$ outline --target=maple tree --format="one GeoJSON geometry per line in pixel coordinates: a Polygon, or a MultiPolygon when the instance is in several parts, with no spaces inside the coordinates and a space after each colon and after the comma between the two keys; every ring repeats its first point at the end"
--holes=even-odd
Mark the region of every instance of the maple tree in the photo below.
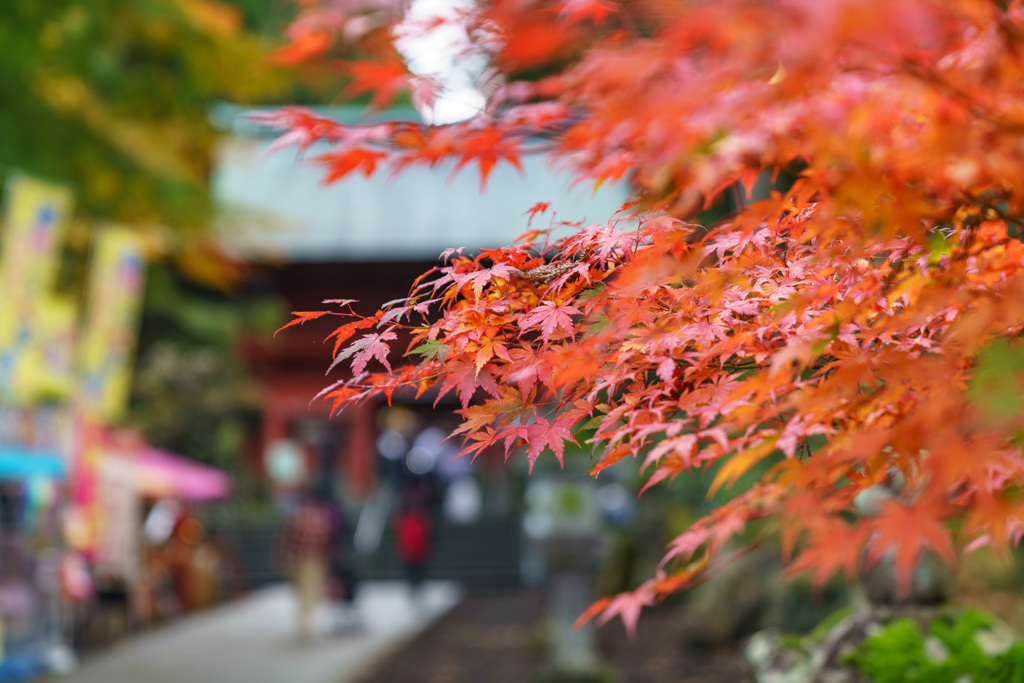
{"type": "MultiPolygon", "coordinates": [[[[901,590],[908,590],[914,564],[926,550],[953,564],[964,545],[1006,547],[1024,535],[1024,462],[1021,451],[1020,347],[1013,341],[1024,326],[1024,138],[1024,12],[1019,3],[984,0],[729,0],[678,2],[591,0],[482,0],[409,28],[404,4],[304,0],[292,52],[331,60],[358,52],[361,63],[349,66],[355,92],[375,91],[374,106],[383,106],[399,91],[434,93],[437,82],[405,69],[394,36],[454,24],[465,28],[465,56],[486,62],[480,86],[488,102],[475,118],[445,126],[400,121],[346,127],[304,110],[286,109],[264,117],[286,131],[282,144],[330,143],[330,150],[310,158],[335,179],[351,172],[446,163],[477,166],[483,181],[498,162],[517,166],[523,153],[545,152],[572,169],[582,184],[629,180],[635,199],[603,224],[532,230],[517,245],[471,254],[449,251],[443,265],[413,283],[409,297],[364,318],[340,301],[324,314],[349,318],[331,336],[336,362],[350,371],[320,394],[338,410],[354,401],[432,391],[458,395],[465,454],[523,447],[531,465],[549,448],[561,462],[565,442],[585,438],[594,449],[593,474],[628,457],[638,463],[650,488],[692,470],[713,469],[712,491],[731,487],[757,463],[782,455],[755,486],[739,493],[670,543],[659,572],[635,591],[598,602],[584,617],[621,617],[631,631],[641,607],[688,586],[727,557],[725,545],[740,532],[779,533],[791,573],[809,572],[818,583],[893,552],[901,590]],[[693,218],[726,192],[741,200],[727,218],[701,226],[693,218]],[[895,493],[873,514],[858,514],[857,494],[888,483],[895,493]],[[754,181],[785,171],[796,179],[758,201],[748,201],[754,181]],[[411,339],[402,363],[392,345],[411,339]]],[[[535,223],[548,207],[539,204],[529,216],[535,223]]]]}

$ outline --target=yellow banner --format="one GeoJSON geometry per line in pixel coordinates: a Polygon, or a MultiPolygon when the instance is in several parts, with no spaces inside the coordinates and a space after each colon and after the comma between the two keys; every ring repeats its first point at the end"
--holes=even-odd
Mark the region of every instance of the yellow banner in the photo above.
{"type": "Polygon", "coordinates": [[[40,310],[44,308],[54,285],[60,258],[60,246],[69,221],[73,203],[73,193],[67,188],[35,179],[20,173],[11,173],[8,177],[5,193],[3,219],[3,251],[0,257],[0,379],[0,399],[16,403],[25,403],[38,394],[37,376],[33,370],[31,357],[39,343],[40,310]]]}
{"type": "Polygon", "coordinates": [[[69,399],[73,393],[73,359],[78,313],[78,307],[72,298],[47,295],[38,299],[33,328],[33,343],[19,369],[23,370],[25,376],[18,383],[30,388],[30,400],[37,401],[69,399]]]}
{"type": "Polygon", "coordinates": [[[144,253],[142,241],[136,233],[120,227],[107,227],[97,232],[92,250],[88,284],[87,316],[79,344],[79,406],[85,417],[109,423],[116,421],[123,412],[128,399],[132,364],[136,342],[144,283],[144,253]]]}

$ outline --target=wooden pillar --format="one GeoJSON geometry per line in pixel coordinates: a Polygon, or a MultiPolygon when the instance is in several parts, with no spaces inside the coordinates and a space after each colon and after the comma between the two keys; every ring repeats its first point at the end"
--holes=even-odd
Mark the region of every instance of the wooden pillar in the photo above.
{"type": "Polygon", "coordinates": [[[348,443],[345,472],[350,483],[352,491],[361,497],[365,497],[374,489],[376,482],[376,442],[375,405],[368,403],[360,403],[346,409],[345,414],[350,427],[350,437],[348,443]]]}

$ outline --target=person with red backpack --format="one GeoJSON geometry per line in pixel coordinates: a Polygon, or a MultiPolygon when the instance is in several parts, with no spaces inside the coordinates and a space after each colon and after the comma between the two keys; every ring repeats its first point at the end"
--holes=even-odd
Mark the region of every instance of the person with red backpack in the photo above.
{"type": "Polygon", "coordinates": [[[405,496],[394,519],[395,548],[398,560],[403,566],[413,600],[419,600],[426,565],[432,554],[432,520],[426,509],[412,496],[405,496]]]}

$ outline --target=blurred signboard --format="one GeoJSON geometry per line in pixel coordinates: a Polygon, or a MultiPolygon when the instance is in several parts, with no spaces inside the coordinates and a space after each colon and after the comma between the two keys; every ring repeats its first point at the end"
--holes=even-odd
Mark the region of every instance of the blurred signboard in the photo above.
{"type": "Polygon", "coordinates": [[[139,565],[138,539],[141,532],[141,505],[137,484],[137,465],[131,451],[121,452],[114,449],[104,453],[99,463],[96,484],[96,505],[94,522],[96,526],[95,551],[94,559],[97,573],[126,578],[132,580],[137,576],[139,565]]]}
{"type": "Polygon", "coordinates": [[[108,423],[115,422],[123,413],[129,395],[131,367],[136,341],[144,282],[144,257],[142,241],[136,233],[122,227],[107,227],[97,232],[92,250],[88,279],[87,312],[80,339],[78,360],[79,382],[78,400],[80,410],[87,418],[108,423]]]}
{"type": "MultiPolygon", "coordinates": [[[[24,403],[32,399],[39,391],[32,354],[39,344],[39,335],[50,333],[40,329],[40,310],[47,307],[59,263],[61,242],[69,220],[73,202],[73,194],[68,188],[35,179],[20,173],[11,173],[7,180],[3,210],[3,251],[0,260],[0,292],[4,293],[0,312],[0,398],[7,402],[24,403]]],[[[51,346],[64,336],[51,334],[51,346]]]]}

